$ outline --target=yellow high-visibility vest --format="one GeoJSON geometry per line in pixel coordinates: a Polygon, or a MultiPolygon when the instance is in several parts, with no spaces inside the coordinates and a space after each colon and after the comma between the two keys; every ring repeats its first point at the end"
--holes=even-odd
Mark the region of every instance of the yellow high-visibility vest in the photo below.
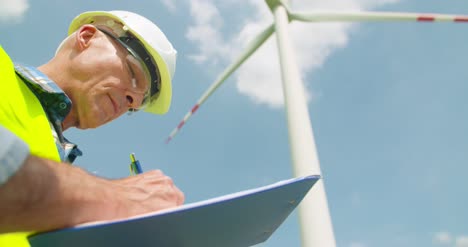
{"type": "MultiPolygon", "coordinates": [[[[31,154],[60,162],[60,157],[52,134],[52,130],[45,112],[36,96],[15,72],[13,63],[0,45],[0,124],[14,133],[28,144],[31,152],[31,154]]],[[[0,247],[30,247],[26,237],[32,233],[23,232],[19,233],[0,234],[0,247]]]]}

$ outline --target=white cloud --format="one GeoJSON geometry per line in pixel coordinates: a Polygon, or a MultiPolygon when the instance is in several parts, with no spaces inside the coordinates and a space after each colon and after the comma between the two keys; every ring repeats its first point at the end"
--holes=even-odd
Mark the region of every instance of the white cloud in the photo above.
{"type": "Polygon", "coordinates": [[[221,34],[220,30],[223,25],[223,19],[218,9],[212,1],[206,0],[191,0],[190,3],[191,16],[194,22],[194,25],[189,27],[185,37],[198,45],[199,53],[190,55],[190,57],[198,63],[207,63],[211,65],[217,65],[218,61],[228,56],[230,50],[221,34]]]}
{"type": "Polygon", "coordinates": [[[176,9],[176,0],[161,0],[162,4],[166,6],[166,7],[169,11],[174,12],[176,9]]]}
{"type": "Polygon", "coordinates": [[[454,247],[468,247],[468,236],[466,235],[456,236],[458,237],[452,236],[454,235],[448,232],[442,231],[434,234],[432,243],[437,246],[453,246],[453,242],[455,243],[454,247]]]}
{"type": "Polygon", "coordinates": [[[460,236],[456,238],[455,245],[457,247],[468,247],[468,236],[460,236]]]}
{"type": "Polygon", "coordinates": [[[8,0],[0,0],[0,24],[1,22],[14,21],[20,21],[25,13],[29,7],[28,1],[26,0],[14,0],[16,1],[8,0]]]}
{"type": "Polygon", "coordinates": [[[434,234],[433,240],[433,244],[440,245],[449,245],[452,243],[453,239],[450,233],[446,232],[438,232],[434,234]]]}
{"type": "MultiPolygon", "coordinates": [[[[195,24],[188,29],[187,37],[198,46],[198,52],[191,55],[192,59],[204,66],[209,65],[217,65],[222,61],[223,67],[217,66],[215,70],[220,72],[238,56],[247,43],[265,28],[273,21],[272,14],[264,1],[253,0],[245,1],[232,1],[224,2],[212,0],[190,0],[191,6],[191,14],[195,24]]],[[[297,62],[300,69],[302,78],[320,68],[332,53],[346,46],[348,42],[348,37],[355,24],[345,23],[329,23],[325,24],[292,22],[290,26],[290,30],[296,55],[297,62]]],[[[255,102],[265,104],[272,107],[282,107],[283,99],[280,70],[276,44],[276,39],[273,35],[266,43],[241,66],[235,76],[238,90],[255,102]]],[[[377,8],[386,4],[398,2],[400,0],[295,0],[291,8],[303,10],[317,10],[321,9],[334,10],[364,10],[377,8]]],[[[313,99],[316,93],[309,90],[307,94],[308,98],[313,99]]]]}

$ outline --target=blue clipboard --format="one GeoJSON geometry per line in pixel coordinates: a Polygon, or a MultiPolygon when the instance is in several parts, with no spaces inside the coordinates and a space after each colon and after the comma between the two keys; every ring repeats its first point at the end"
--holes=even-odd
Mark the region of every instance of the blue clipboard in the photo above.
{"type": "Polygon", "coordinates": [[[106,247],[132,246],[145,247],[228,247],[251,246],[266,241],[288,216],[299,203],[319,178],[319,176],[309,176],[286,180],[270,185],[186,205],[176,208],[138,216],[122,220],[90,223],[70,228],[34,234],[28,238],[32,247],[52,247],[56,246],[77,247],[91,246],[106,247]]]}

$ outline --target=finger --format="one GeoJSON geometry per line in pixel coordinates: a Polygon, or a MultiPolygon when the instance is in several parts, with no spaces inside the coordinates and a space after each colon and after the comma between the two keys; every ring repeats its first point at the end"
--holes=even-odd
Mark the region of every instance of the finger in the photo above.
{"type": "Polygon", "coordinates": [[[160,170],[152,170],[144,173],[143,172],[144,178],[152,178],[165,176],[163,172],[160,170]]]}
{"type": "Polygon", "coordinates": [[[185,196],[183,192],[179,189],[176,186],[176,191],[178,199],[177,204],[177,206],[179,206],[183,204],[185,200],[185,196]]]}

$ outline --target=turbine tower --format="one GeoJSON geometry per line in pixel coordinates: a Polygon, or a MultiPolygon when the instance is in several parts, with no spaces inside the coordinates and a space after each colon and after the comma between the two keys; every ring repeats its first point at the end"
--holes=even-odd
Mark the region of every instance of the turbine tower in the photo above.
{"type": "MultiPolygon", "coordinates": [[[[265,29],[250,42],[245,49],[233,63],[227,67],[201,97],[178,125],[170,134],[165,143],[170,142],[188,120],[221,84],[276,31],[277,44],[278,46],[286,113],[288,126],[290,147],[294,176],[321,175],[320,166],[316,148],[305,94],[305,90],[296,61],[288,32],[288,24],[292,21],[317,22],[349,22],[382,21],[434,22],[445,22],[468,23],[468,16],[461,16],[437,14],[379,12],[326,12],[322,11],[308,12],[294,12],[288,6],[288,0],[265,0],[274,17],[274,22],[265,29]]],[[[321,179],[314,186],[299,206],[299,220],[301,232],[302,247],[332,247],[336,246],[333,228],[328,206],[323,180],[321,179]]]]}

